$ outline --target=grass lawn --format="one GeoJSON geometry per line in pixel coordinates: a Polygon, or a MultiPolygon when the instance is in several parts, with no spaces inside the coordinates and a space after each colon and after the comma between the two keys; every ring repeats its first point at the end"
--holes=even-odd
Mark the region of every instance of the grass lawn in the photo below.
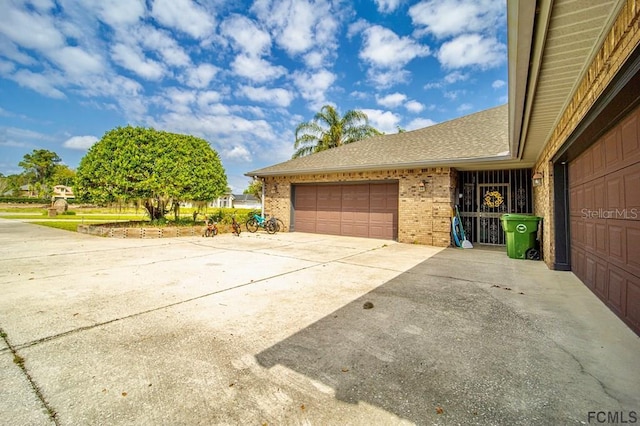
{"type": "Polygon", "coordinates": [[[65,230],[75,232],[77,232],[77,228],[79,224],[78,222],[62,221],[49,220],[45,222],[32,222],[33,224],[38,225],[50,227],[65,230]]]}
{"type": "MultiPolygon", "coordinates": [[[[84,207],[69,205],[69,214],[60,214],[49,218],[46,207],[41,206],[33,207],[28,207],[0,204],[0,218],[21,220],[38,225],[45,226],[76,232],[79,224],[95,224],[130,221],[147,221],[148,217],[144,209],[138,209],[84,207]]],[[[242,222],[250,210],[244,209],[224,209],[210,208],[201,212],[198,218],[199,223],[203,221],[205,215],[218,214],[222,212],[238,214],[238,220],[242,222]]],[[[180,222],[187,224],[193,223],[193,208],[180,208],[180,222]]],[[[165,217],[173,224],[174,216],[172,212],[165,217]]]]}

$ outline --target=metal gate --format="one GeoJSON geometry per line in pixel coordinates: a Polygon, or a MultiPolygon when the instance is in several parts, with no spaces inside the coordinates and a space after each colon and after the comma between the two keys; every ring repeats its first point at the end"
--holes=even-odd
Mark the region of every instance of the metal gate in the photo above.
{"type": "Polygon", "coordinates": [[[527,169],[461,172],[459,173],[460,214],[463,226],[468,239],[479,244],[504,245],[505,239],[500,218],[504,213],[532,213],[531,171],[527,169]]]}

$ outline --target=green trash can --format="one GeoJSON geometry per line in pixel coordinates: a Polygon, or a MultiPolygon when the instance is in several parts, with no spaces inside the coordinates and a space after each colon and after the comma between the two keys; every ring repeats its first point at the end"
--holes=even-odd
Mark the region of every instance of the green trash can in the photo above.
{"type": "Polygon", "coordinates": [[[507,253],[508,257],[516,259],[527,259],[527,250],[535,248],[536,238],[540,217],[531,215],[515,214],[503,214],[501,218],[503,228],[506,234],[506,239],[507,253]]]}

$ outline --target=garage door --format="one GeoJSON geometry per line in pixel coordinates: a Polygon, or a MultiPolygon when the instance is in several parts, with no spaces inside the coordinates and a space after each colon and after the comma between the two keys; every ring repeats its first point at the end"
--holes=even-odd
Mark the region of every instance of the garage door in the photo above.
{"type": "Polygon", "coordinates": [[[640,335],[640,121],[640,107],[632,113],[586,151],[569,164],[570,214],[571,218],[571,262],[574,273],[619,316],[640,335]]]}
{"type": "Polygon", "coordinates": [[[294,187],[294,231],[339,235],[387,239],[397,239],[398,198],[398,182],[389,183],[298,185],[294,187]]]}

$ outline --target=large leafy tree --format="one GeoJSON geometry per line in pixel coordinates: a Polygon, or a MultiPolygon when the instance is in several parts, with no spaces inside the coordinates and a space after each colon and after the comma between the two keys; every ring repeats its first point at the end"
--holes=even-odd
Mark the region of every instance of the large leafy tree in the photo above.
{"type": "Polygon", "coordinates": [[[74,170],[65,165],[56,165],[51,177],[51,183],[55,185],[61,185],[70,186],[73,184],[76,174],[74,170]]]}
{"type": "Polygon", "coordinates": [[[41,186],[45,186],[49,184],[57,165],[63,160],[54,152],[43,149],[38,150],[33,150],[32,153],[24,155],[23,159],[18,165],[24,169],[25,169],[25,173],[32,175],[34,178],[34,184],[38,184],[41,186]]]}
{"type": "Polygon", "coordinates": [[[205,140],[193,136],[177,134],[146,128],[128,126],[114,129],[106,133],[101,140],[94,144],[82,159],[76,173],[76,181],[74,192],[82,199],[98,203],[122,203],[137,202],[143,205],[152,219],[162,219],[173,207],[176,214],[180,201],[210,201],[223,194],[227,187],[227,177],[218,155],[205,140]]]}
{"type": "Polygon", "coordinates": [[[378,130],[371,126],[365,113],[358,110],[349,110],[342,117],[332,105],[324,105],[311,121],[299,124],[295,131],[295,138],[293,159],[350,143],[370,137],[382,134],[378,130]]]}

